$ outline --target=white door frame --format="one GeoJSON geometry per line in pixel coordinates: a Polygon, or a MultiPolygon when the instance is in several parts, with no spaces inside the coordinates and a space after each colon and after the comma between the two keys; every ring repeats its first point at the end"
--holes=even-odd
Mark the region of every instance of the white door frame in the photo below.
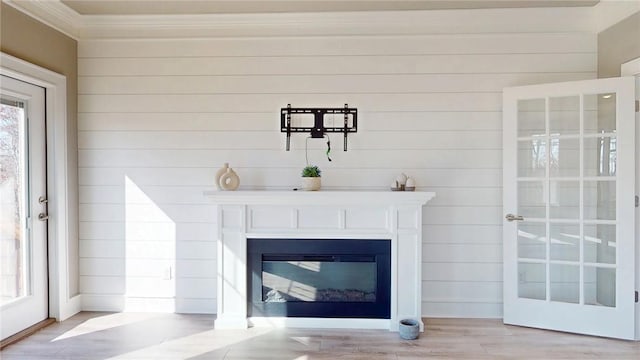
{"type": "MultiPolygon", "coordinates": [[[[640,91],[637,85],[638,80],[637,79],[640,78],[640,57],[621,65],[621,76],[636,76],[636,98],[638,97],[638,91],[640,91]]],[[[640,209],[636,208],[635,212],[636,248],[636,274],[640,273],[640,209]]],[[[636,195],[640,195],[640,156],[636,156],[636,195]]],[[[640,340],[640,303],[636,303],[636,340],[640,340]]],[[[636,124],[636,154],[640,153],[640,124],[636,124]]],[[[640,277],[636,277],[636,291],[640,291],[640,277]]],[[[636,112],[636,119],[640,116],[636,112]]]]}
{"type": "Polygon", "coordinates": [[[69,289],[69,225],[76,222],[69,218],[69,207],[75,204],[70,204],[67,192],[68,181],[67,174],[67,96],[66,77],[15,57],[0,52],[0,74],[4,75],[45,88],[46,100],[46,106],[45,110],[47,125],[47,164],[48,210],[50,217],[48,224],[48,261],[49,283],[49,316],[61,321],[80,311],[81,304],[80,295],[71,296],[69,289]]]}

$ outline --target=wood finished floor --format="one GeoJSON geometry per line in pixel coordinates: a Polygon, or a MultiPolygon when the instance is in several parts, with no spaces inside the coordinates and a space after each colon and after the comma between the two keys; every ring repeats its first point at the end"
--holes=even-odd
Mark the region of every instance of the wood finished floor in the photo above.
{"type": "Polygon", "coordinates": [[[473,319],[426,319],[426,332],[416,341],[401,340],[397,334],[382,330],[338,330],[253,328],[245,330],[213,330],[214,316],[204,315],[152,314],[126,313],[94,313],[84,312],[66,321],[52,325],[23,340],[4,349],[0,354],[1,360],[118,359],[270,359],[301,360],[324,359],[364,360],[475,359],[640,359],[640,342],[621,341],[503,325],[500,320],[473,319]]]}

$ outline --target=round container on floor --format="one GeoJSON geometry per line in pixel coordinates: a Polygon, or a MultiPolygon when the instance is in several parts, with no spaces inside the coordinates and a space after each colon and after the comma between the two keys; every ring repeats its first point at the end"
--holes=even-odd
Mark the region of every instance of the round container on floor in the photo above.
{"type": "Polygon", "coordinates": [[[402,339],[409,340],[413,340],[419,338],[420,329],[420,325],[418,321],[413,319],[404,319],[399,321],[399,334],[402,339]]]}

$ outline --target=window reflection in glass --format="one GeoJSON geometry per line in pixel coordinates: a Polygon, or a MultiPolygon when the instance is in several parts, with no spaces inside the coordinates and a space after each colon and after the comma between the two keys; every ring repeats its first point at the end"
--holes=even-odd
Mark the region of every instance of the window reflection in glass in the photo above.
{"type": "Polygon", "coordinates": [[[585,154],[584,157],[584,162],[585,176],[615,176],[617,168],[617,137],[601,136],[603,137],[591,138],[585,138],[584,143],[585,154]]]}
{"type": "Polygon", "coordinates": [[[24,150],[26,145],[25,132],[25,113],[24,104],[2,98],[0,102],[0,266],[0,277],[2,281],[0,288],[0,305],[10,302],[27,295],[29,266],[28,259],[28,236],[26,232],[26,198],[27,182],[25,170],[26,154],[24,150]]]}
{"type": "Polygon", "coordinates": [[[530,141],[530,146],[527,147],[524,143],[521,149],[521,157],[519,160],[520,168],[519,175],[521,176],[540,177],[545,176],[547,156],[547,140],[539,138],[535,138],[530,141]]]}

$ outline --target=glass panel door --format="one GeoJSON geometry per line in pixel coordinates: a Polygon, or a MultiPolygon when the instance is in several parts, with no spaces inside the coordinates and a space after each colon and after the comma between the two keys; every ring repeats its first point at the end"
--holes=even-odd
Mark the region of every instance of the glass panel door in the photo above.
{"type": "Polygon", "coordinates": [[[504,194],[506,221],[504,226],[505,268],[505,323],[624,338],[634,338],[634,271],[633,206],[634,156],[633,79],[626,78],[539,85],[505,89],[504,108],[504,194]]]}
{"type": "Polygon", "coordinates": [[[44,108],[45,104],[44,89],[2,75],[0,99],[0,306],[0,338],[4,339],[46,318],[48,314],[46,215],[46,181],[44,108]],[[44,221],[37,220],[41,212],[44,221]]]}

